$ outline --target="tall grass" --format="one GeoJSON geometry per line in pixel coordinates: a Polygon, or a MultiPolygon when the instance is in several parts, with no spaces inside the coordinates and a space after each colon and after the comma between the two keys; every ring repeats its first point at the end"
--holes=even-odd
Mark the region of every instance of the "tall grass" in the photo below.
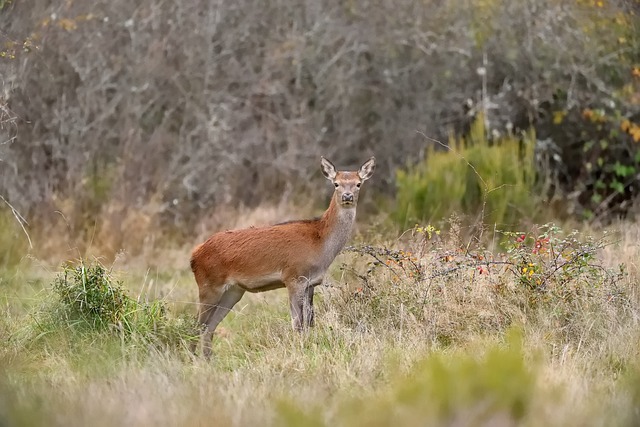
{"type": "Polygon", "coordinates": [[[28,239],[21,228],[19,223],[9,208],[0,201],[0,245],[3,249],[0,253],[0,268],[10,268],[16,265],[25,255],[28,251],[28,239]]]}
{"type": "MultiPolygon", "coordinates": [[[[436,425],[491,425],[495,423],[505,423],[509,425],[525,419],[533,405],[536,367],[528,364],[523,358],[522,338],[516,329],[509,334],[506,344],[491,342],[480,357],[473,356],[466,352],[457,351],[448,353],[434,352],[418,361],[406,372],[398,372],[383,390],[348,398],[339,405],[338,425],[359,426],[374,426],[401,425],[405,426],[436,425]]],[[[283,425],[300,425],[303,420],[313,425],[334,425],[319,421],[322,410],[321,402],[309,411],[293,403],[293,397],[279,407],[279,415],[283,425]]]]}
{"type": "MultiPolygon", "coordinates": [[[[7,425],[328,425],[348,426],[419,425],[633,425],[637,422],[640,337],[638,325],[640,303],[635,289],[639,274],[633,262],[639,255],[633,226],[628,226],[615,245],[610,237],[594,238],[549,227],[496,236],[506,244],[503,252],[469,245],[455,236],[429,227],[416,228],[412,237],[400,241],[376,237],[387,244],[354,247],[338,259],[325,286],[318,289],[316,327],[303,335],[291,331],[286,292],[247,295],[224,321],[214,339],[214,356],[210,363],[188,352],[192,331],[189,321],[173,312],[170,297],[148,302],[129,291],[139,287],[135,273],[129,272],[122,281],[109,269],[90,263],[63,268],[42,290],[34,288],[26,305],[9,298],[0,299],[5,314],[0,321],[0,420],[7,425]],[[149,308],[155,306],[167,306],[156,313],[149,308]]],[[[190,276],[159,275],[158,294],[195,296],[196,288],[190,276]]],[[[2,275],[5,290],[17,289],[25,283],[24,275],[2,275]]]]}

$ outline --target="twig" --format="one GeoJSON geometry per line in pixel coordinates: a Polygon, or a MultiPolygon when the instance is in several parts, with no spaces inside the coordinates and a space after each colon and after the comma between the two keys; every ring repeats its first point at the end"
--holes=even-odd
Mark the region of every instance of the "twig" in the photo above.
{"type": "Polygon", "coordinates": [[[12,213],[20,225],[22,229],[28,240],[30,249],[34,248],[33,247],[31,239],[25,227],[28,223],[20,213],[1,195],[0,194],[0,199],[11,209],[12,213]]]}

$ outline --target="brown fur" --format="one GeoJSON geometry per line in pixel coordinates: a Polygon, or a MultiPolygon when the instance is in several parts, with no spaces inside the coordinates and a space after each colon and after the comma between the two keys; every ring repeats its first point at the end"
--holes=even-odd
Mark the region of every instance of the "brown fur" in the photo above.
{"type": "MultiPolygon", "coordinates": [[[[230,276],[257,276],[267,274],[276,271],[291,271],[291,274],[303,274],[305,271],[298,271],[300,266],[312,262],[313,254],[319,251],[324,227],[320,219],[312,222],[291,223],[259,228],[251,228],[221,232],[213,235],[206,241],[194,249],[191,262],[193,272],[199,285],[208,286],[223,282],[230,276]]],[[[247,291],[259,293],[260,289],[246,288],[247,291]]]]}

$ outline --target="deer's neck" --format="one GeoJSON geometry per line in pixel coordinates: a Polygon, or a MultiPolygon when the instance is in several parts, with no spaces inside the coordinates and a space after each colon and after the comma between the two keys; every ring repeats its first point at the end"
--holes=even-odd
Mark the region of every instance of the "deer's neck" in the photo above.
{"type": "Polygon", "coordinates": [[[335,194],[328,208],[323,215],[321,220],[324,225],[322,236],[324,243],[323,257],[327,267],[342,249],[350,237],[355,223],[356,210],[355,206],[348,208],[342,207],[336,200],[335,194]]]}

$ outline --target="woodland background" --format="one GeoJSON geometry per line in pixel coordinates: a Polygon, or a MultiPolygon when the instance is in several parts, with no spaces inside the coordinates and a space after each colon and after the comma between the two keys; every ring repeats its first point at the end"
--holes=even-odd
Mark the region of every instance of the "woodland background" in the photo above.
{"type": "Polygon", "coordinates": [[[182,242],[201,231],[226,225],[225,211],[268,204],[324,206],[326,197],[317,159],[323,154],[338,165],[354,167],[375,153],[379,167],[366,212],[389,212],[401,228],[418,220],[438,220],[452,213],[478,215],[482,210],[490,221],[509,227],[524,218],[540,216],[606,221],[613,217],[635,215],[640,159],[640,2],[575,0],[325,1],[278,0],[257,4],[249,1],[193,1],[186,4],[167,1],[4,1],[0,1],[0,194],[4,199],[2,224],[15,221],[8,203],[30,223],[30,230],[103,243],[107,252],[130,247],[156,233],[182,242]],[[478,169],[480,181],[470,176],[466,165],[451,169],[462,157],[478,169]],[[445,145],[459,148],[443,158],[428,160],[430,150],[446,151],[445,145]],[[481,210],[484,194],[500,188],[492,194],[498,205],[481,210]],[[451,195],[451,182],[463,183],[477,180],[451,195]],[[496,151],[499,145],[510,152],[503,158],[496,151]]]}

